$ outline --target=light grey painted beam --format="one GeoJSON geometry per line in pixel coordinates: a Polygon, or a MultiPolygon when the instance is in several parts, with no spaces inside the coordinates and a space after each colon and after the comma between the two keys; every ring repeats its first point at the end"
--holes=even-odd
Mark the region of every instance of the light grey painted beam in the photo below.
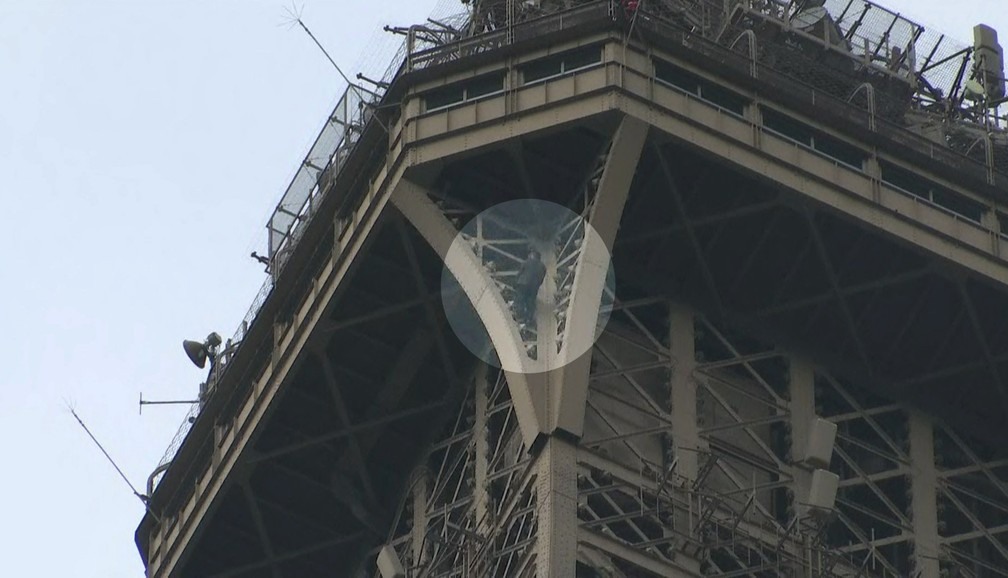
{"type": "Polygon", "coordinates": [[[911,461],[911,519],[914,533],[913,548],[914,571],[922,578],[938,577],[939,573],[939,538],[937,509],[938,479],[935,466],[934,437],[933,424],[928,417],[916,411],[911,411],[908,416],[909,428],[909,450],[911,461]]]}
{"type": "Polygon", "coordinates": [[[669,321],[669,338],[673,364],[670,387],[675,454],[677,462],[677,473],[689,480],[696,480],[699,468],[699,453],[701,446],[697,416],[697,385],[695,379],[696,361],[693,311],[673,302],[670,306],[669,321]]]}
{"type": "Polygon", "coordinates": [[[562,436],[548,436],[536,458],[537,476],[536,480],[537,538],[536,578],[570,578],[576,574],[577,545],[577,472],[576,462],[577,448],[574,443],[562,436]]]}

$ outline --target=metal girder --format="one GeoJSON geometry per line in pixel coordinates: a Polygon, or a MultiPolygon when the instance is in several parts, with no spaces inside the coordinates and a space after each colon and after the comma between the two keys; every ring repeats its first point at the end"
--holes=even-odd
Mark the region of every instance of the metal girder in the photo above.
{"type": "Polygon", "coordinates": [[[690,571],[674,563],[664,562],[628,546],[621,542],[602,534],[582,528],[577,532],[579,542],[631,563],[648,571],[667,578],[698,578],[702,575],[698,572],[690,571]]]}
{"type": "Polygon", "coordinates": [[[398,188],[392,201],[407,220],[431,246],[462,288],[485,327],[504,367],[513,368],[508,374],[508,381],[523,434],[529,447],[543,429],[546,417],[542,413],[542,403],[535,400],[542,396],[541,388],[532,388],[527,377],[533,373],[534,366],[524,347],[522,338],[503,297],[483,265],[465,242],[459,241],[458,231],[429,197],[425,188],[405,179],[398,188]]]}
{"type": "Polygon", "coordinates": [[[334,533],[336,529],[332,526],[327,525],[319,520],[310,518],[303,513],[299,513],[292,510],[288,507],[277,503],[258,494],[255,498],[261,510],[264,509],[273,511],[296,520],[298,524],[310,526],[319,531],[329,534],[334,533]]]}
{"type": "Polygon", "coordinates": [[[714,326],[705,318],[701,318],[708,330],[712,332],[719,341],[736,359],[740,360],[746,370],[760,385],[763,389],[776,403],[779,406],[783,405],[784,401],[755,369],[752,365],[752,361],[756,361],[759,359],[749,359],[741,354],[733,344],[714,326]]]}
{"type": "Polygon", "coordinates": [[[849,405],[857,411],[861,413],[865,421],[870,427],[893,453],[897,461],[903,462],[904,464],[909,462],[909,457],[905,451],[899,446],[885,430],[874,418],[874,414],[865,412],[863,405],[852,395],[833,377],[828,374],[824,376],[826,381],[844,400],[849,405]]]}
{"type": "Polygon", "coordinates": [[[899,349],[913,324],[917,322],[920,313],[929,298],[935,284],[934,281],[929,281],[914,302],[899,331],[886,350],[884,354],[877,356],[883,365],[887,365],[899,349]]]}
{"type": "Polygon", "coordinates": [[[835,446],[834,451],[864,482],[864,484],[889,511],[894,517],[896,522],[901,529],[906,530],[912,530],[913,526],[910,521],[903,512],[875,483],[871,481],[870,476],[859,466],[857,462],[841,448],[835,446]]]}
{"type": "MultiPolygon", "coordinates": [[[[779,303],[790,286],[791,281],[800,269],[807,256],[813,250],[813,242],[810,237],[799,251],[786,275],[783,277],[770,301],[771,307],[779,303]]],[[[832,297],[832,292],[827,298],[827,300],[832,297]]]]}
{"type": "MultiPolygon", "coordinates": [[[[915,281],[926,277],[932,271],[928,268],[897,274],[882,278],[839,288],[840,297],[848,297],[898,284],[915,281]]],[[[759,317],[767,317],[798,310],[806,307],[822,304],[836,298],[836,292],[832,291],[818,295],[764,308],[753,312],[752,315],[759,317]]]]}
{"type": "Polygon", "coordinates": [[[679,473],[688,480],[695,482],[699,471],[698,453],[704,446],[699,431],[699,425],[697,419],[697,381],[694,375],[696,364],[694,313],[683,306],[669,303],[669,340],[673,366],[670,374],[670,400],[672,408],[675,457],[678,461],[679,473]]]}
{"type": "Polygon", "coordinates": [[[965,363],[961,365],[945,368],[900,381],[893,382],[892,386],[897,389],[902,390],[913,386],[922,384],[939,379],[953,377],[959,374],[987,368],[991,362],[998,364],[1008,362],[1008,353],[1004,353],[993,357],[989,360],[965,363]]]}
{"type": "Polygon", "coordinates": [[[210,578],[238,578],[250,572],[282,562],[294,559],[339,545],[355,541],[363,537],[365,535],[359,532],[345,536],[330,539],[276,555],[272,559],[245,565],[220,573],[210,576],[210,578]]]}
{"type": "Polygon", "coordinates": [[[450,356],[444,334],[443,323],[439,323],[439,317],[436,312],[431,293],[425,283],[415,249],[410,241],[403,220],[398,220],[397,225],[403,247],[406,253],[417,288],[418,293],[423,302],[428,325],[433,332],[438,351],[446,373],[454,382],[458,379],[458,375],[450,356]]]}
{"type": "Polygon", "coordinates": [[[972,540],[989,535],[996,536],[1002,534],[1008,533],[1008,524],[991,527],[988,527],[983,530],[975,530],[973,531],[946,537],[941,537],[939,541],[943,544],[955,544],[964,541],[972,540]]]}
{"type": "Polygon", "coordinates": [[[522,139],[518,138],[508,144],[507,151],[517,167],[517,173],[526,197],[531,198],[535,198],[539,197],[534,187],[527,167],[525,163],[524,150],[522,139]]]}
{"type": "MultiPolygon", "coordinates": [[[[1004,496],[1008,499],[1008,482],[996,476],[991,469],[991,466],[980,459],[972,449],[962,439],[957,433],[946,427],[945,428],[945,433],[958,447],[963,453],[984,475],[993,486],[1004,496]]],[[[949,472],[945,472],[947,478],[949,472]]]]}
{"type": "Polygon", "coordinates": [[[671,365],[668,360],[659,360],[629,367],[619,367],[610,353],[601,345],[596,345],[595,352],[601,359],[613,365],[614,369],[600,372],[592,372],[591,381],[596,381],[605,377],[617,376],[634,390],[656,416],[665,419],[669,417],[669,413],[647,393],[638,381],[630,375],[635,372],[659,368],[667,368],[671,365]]]}
{"type": "Polygon", "coordinates": [[[975,465],[949,469],[945,469],[939,472],[939,476],[943,478],[947,478],[985,471],[994,468],[1008,467],[1008,459],[1000,459],[987,462],[982,465],[978,463],[975,465]]]}
{"type": "MultiPolygon", "coordinates": [[[[783,354],[776,350],[751,354],[743,355],[733,352],[737,357],[727,359],[712,361],[706,361],[697,365],[698,371],[705,371],[742,364],[745,364],[750,371],[749,363],[753,362],[776,358],[780,358],[783,354]]],[[[782,401],[778,395],[774,391],[773,397],[779,401],[782,401]]]]}
{"type": "Polygon", "coordinates": [[[937,505],[938,487],[938,478],[935,466],[934,437],[933,425],[928,417],[912,411],[909,416],[909,438],[912,475],[910,479],[911,493],[911,519],[913,530],[913,551],[914,569],[923,576],[937,576],[939,571],[938,557],[940,553],[937,505]]]}
{"type": "Polygon", "coordinates": [[[282,578],[283,574],[276,562],[276,554],[270,538],[260,509],[255,496],[249,484],[246,482],[240,485],[243,495],[251,513],[258,537],[274,578],[282,578]]]}
{"type": "MultiPolygon", "coordinates": [[[[632,311],[634,305],[625,303],[618,301],[614,301],[613,312],[621,312],[641,333],[654,348],[654,353],[667,357],[669,353],[668,347],[659,340],[639,319],[632,311]]],[[[627,340],[627,342],[639,348],[644,349],[640,345],[633,341],[627,340]]],[[[614,333],[615,337],[622,339],[621,335],[614,333]]],[[[657,302],[648,303],[653,305],[657,302]]]]}
{"type": "Polygon", "coordinates": [[[1003,563],[1008,564],[1008,547],[993,534],[960,499],[956,496],[954,492],[944,487],[939,486],[942,495],[946,497],[956,508],[962,516],[968,520],[975,530],[981,532],[983,536],[987,541],[1003,558],[1003,563]]]}
{"type": "Polygon", "coordinates": [[[661,426],[655,430],[649,430],[629,432],[623,432],[613,424],[611,419],[599,408],[595,402],[589,399],[587,402],[587,409],[593,412],[615,435],[597,440],[591,440],[585,442],[586,447],[597,447],[608,443],[621,442],[625,445],[627,449],[635,455],[636,459],[643,463],[646,461],[640,450],[628,442],[627,440],[633,437],[664,431],[671,429],[670,425],[661,426]]]}
{"type": "MultiPolygon", "coordinates": [[[[367,464],[355,433],[351,433],[348,441],[350,461],[350,470],[354,472],[362,484],[367,499],[372,505],[379,502],[367,468],[367,464]]],[[[330,360],[326,354],[322,353],[317,355],[322,367],[327,387],[332,397],[333,406],[338,418],[344,428],[349,428],[352,423],[330,360]]]]}
{"type": "Polygon", "coordinates": [[[867,482],[873,483],[907,476],[911,474],[910,468],[903,466],[899,466],[894,469],[869,475],[865,478],[857,477],[849,478],[840,480],[838,486],[841,488],[863,485],[867,482]]]}
{"type": "Polygon", "coordinates": [[[986,337],[983,331],[971,297],[968,292],[964,282],[960,281],[958,284],[958,289],[968,315],[978,343],[996,388],[1000,395],[1003,409],[1008,413],[1008,386],[1006,386],[1000,369],[991,351],[986,337]]]}
{"type": "Polygon", "coordinates": [[[591,204],[582,247],[575,269],[575,276],[567,311],[563,343],[557,355],[557,370],[550,373],[549,410],[549,431],[560,429],[580,438],[584,427],[584,409],[588,394],[590,363],[596,327],[610,264],[612,250],[624,209],[648,133],[649,124],[626,115],[616,130],[591,204]]]}
{"type": "Polygon", "coordinates": [[[683,224],[702,275],[712,298],[718,315],[723,318],[725,311],[718,287],[710,268],[703,248],[700,244],[695,228],[687,211],[679,186],[660,146],[655,143],[654,150],[656,155],[667,185],[669,189],[678,213],[683,224]]]}
{"type": "Polygon", "coordinates": [[[737,413],[728,401],[709,384],[701,382],[701,384],[708,393],[734,421],[734,425],[742,428],[746,435],[758,448],[764,452],[765,456],[776,465],[778,469],[783,470],[785,465],[756,433],[752,429],[750,425],[744,425],[745,420],[737,413]]]}
{"type": "Polygon", "coordinates": [[[367,313],[350,318],[334,320],[327,322],[319,330],[320,333],[333,333],[345,329],[354,327],[358,325],[380,320],[386,317],[402,313],[419,306],[422,306],[431,301],[436,301],[440,299],[440,293],[429,294],[424,298],[420,298],[372,310],[367,313]]]}
{"type": "Polygon", "coordinates": [[[577,552],[577,502],[576,445],[560,436],[549,436],[545,441],[536,458],[536,505],[538,520],[536,543],[536,578],[565,578],[575,575],[577,552]]]}
{"type": "Polygon", "coordinates": [[[286,445],[280,448],[257,453],[257,455],[249,460],[250,464],[265,461],[310,447],[384,426],[396,421],[444,407],[448,401],[440,400],[425,404],[389,414],[378,416],[368,421],[357,422],[349,427],[341,428],[332,432],[316,436],[286,445]]]}
{"type": "MultiPolygon", "coordinates": [[[[758,203],[712,215],[697,218],[691,221],[691,225],[695,230],[713,225],[721,225],[724,221],[754,215],[781,207],[779,199],[767,202],[758,203]]],[[[669,237],[678,232],[685,232],[687,226],[682,223],[656,228],[640,233],[628,232],[617,239],[616,246],[620,247],[658,238],[669,237]]]]}
{"type": "Polygon", "coordinates": [[[459,283],[484,325],[506,370],[516,411],[526,444],[529,448],[539,435],[560,429],[579,436],[583,427],[584,399],[586,398],[590,355],[580,353],[592,349],[582,341],[592,339],[609,264],[609,254],[649,125],[626,116],[617,129],[596,191],[588,221],[594,234],[587,234],[577,263],[563,343],[554,360],[544,352],[538,360],[532,360],[526,351],[518,328],[500,292],[478,258],[465,243],[459,242],[458,232],[429,198],[425,190],[416,184],[400,186],[393,200],[399,210],[433,248],[459,283]],[[580,327],[589,322],[591,327],[580,327]]]}
{"type": "Polygon", "coordinates": [[[718,371],[714,371],[697,369],[696,373],[704,376],[709,380],[715,381],[724,386],[730,389],[735,393],[745,397],[752,402],[761,404],[769,410],[773,410],[779,415],[787,414],[788,410],[786,401],[778,397],[765,398],[758,395],[739,386],[739,382],[729,378],[729,374],[718,371]]]}
{"type": "Polygon", "coordinates": [[[805,216],[813,243],[831,287],[834,297],[839,305],[856,351],[865,369],[870,372],[872,368],[869,357],[862,342],[854,319],[846,299],[842,293],[834,266],[830,259],[811,210],[805,210],[805,216]]]}

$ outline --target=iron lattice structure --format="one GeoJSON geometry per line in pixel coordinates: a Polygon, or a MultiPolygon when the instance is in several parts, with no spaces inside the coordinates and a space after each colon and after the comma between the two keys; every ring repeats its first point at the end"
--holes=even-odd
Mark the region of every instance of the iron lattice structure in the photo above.
{"type": "Polygon", "coordinates": [[[553,2],[475,2],[464,15],[406,28],[402,56],[372,88],[354,87],[342,98],[270,221],[270,279],[215,367],[203,398],[148,484],[148,510],[136,537],[149,576],[380,576],[516,576],[983,577],[1008,575],[1008,383],[1008,263],[1008,175],[998,109],[964,99],[962,86],[977,70],[970,53],[873,4],[686,0],[553,2]],[[547,274],[530,311],[522,311],[515,279],[530,246],[542,252],[547,274]],[[522,218],[493,211],[518,200],[566,208],[568,217],[529,232],[522,218]],[[458,318],[471,320],[471,333],[459,332],[458,318]]]}

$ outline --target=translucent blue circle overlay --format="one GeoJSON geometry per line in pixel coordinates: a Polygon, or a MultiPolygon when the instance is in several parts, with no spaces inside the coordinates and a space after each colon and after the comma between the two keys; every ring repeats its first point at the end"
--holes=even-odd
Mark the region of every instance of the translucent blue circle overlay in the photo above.
{"type": "Polygon", "coordinates": [[[610,256],[600,236],[584,217],[559,204],[535,199],[522,199],[494,205],[470,220],[459,230],[447,255],[442,273],[441,296],[450,326],[461,341],[473,354],[490,365],[515,373],[537,373],[554,370],[581,357],[593,346],[608,322],[614,300],[615,278],[610,256]],[[573,296],[583,312],[598,309],[594,326],[568,322],[573,296]],[[546,270],[538,290],[534,289],[537,268],[546,270]],[[590,331],[594,332],[588,339],[573,333],[590,331]]]}

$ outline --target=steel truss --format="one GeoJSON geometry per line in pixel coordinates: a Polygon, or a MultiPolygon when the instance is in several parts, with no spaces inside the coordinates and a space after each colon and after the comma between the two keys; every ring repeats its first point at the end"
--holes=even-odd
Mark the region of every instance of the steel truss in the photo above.
{"type": "MultiPolygon", "coordinates": [[[[903,405],[879,398],[814,367],[803,380],[800,359],[740,337],[699,315],[689,315],[692,327],[667,327],[669,319],[682,320],[681,308],[658,297],[615,304],[611,323],[594,348],[584,436],[576,447],[578,564],[607,576],[932,576],[991,576],[1008,574],[1008,460],[988,459],[989,451],[950,428],[903,405]],[[812,515],[803,507],[802,470],[792,454],[800,423],[817,415],[837,424],[838,432],[830,470],[841,477],[834,510],[825,516],[812,515]],[[689,432],[677,422],[674,388],[685,382],[695,386],[696,447],[676,443],[689,432]],[[671,340],[692,334],[695,358],[676,358],[671,340]],[[804,413],[799,398],[814,401],[804,413]]],[[[411,577],[535,576],[539,499],[533,452],[523,444],[503,373],[484,366],[450,428],[429,449],[403,503],[390,539],[411,577]]]]}

